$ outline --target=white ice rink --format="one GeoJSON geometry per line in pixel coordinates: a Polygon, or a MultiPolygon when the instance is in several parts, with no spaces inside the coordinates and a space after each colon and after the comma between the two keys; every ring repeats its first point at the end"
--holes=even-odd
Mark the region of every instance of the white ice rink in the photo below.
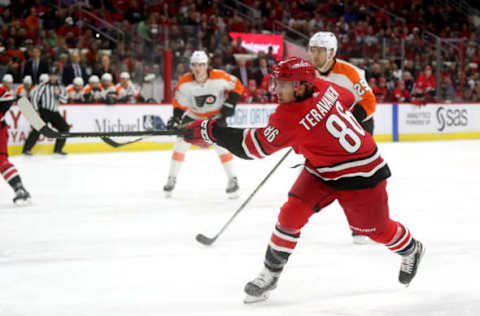
{"type": "Polygon", "coordinates": [[[454,141],[449,142],[378,144],[393,173],[388,185],[392,218],[403,222],[426,247],[426,254],[416,277],[409,288],[402,287],[397,280],[400,258],[378,245],[356,246],[352,244],[348,227],[338,204],[329,207],[311,219],[274,292],[267,302],[246,306],[242,303],[244,283],[255,277],[262,267],[264,254],[279,208],[286,199],[287,192],[299,171],[288,167],[303,161],[299,156],[291,155],[214,245],[208,248],[197,243],[194,238],[198,232],[213,236],[280,158],[283,152],[261,161],[236,161],[242,196],[234,201],[225,198],[226,177],[214,151],[189,151],[172,199],[164,199],[162,190],[167,174],[171,152],[154,152],[71,155],[63,159],[50,156],[12,157],[33,197],[33,205],[23,208],[13,207],[11,190],[4,181],[0,182],[0,316],[80,316],[226,315],[424,316],[480,316],[480,141],[454,141]]]}

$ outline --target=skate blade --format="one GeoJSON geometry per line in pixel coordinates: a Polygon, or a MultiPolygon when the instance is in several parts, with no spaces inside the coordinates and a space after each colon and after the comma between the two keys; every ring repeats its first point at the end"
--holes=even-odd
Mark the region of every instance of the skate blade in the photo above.
{"type": "Polygon", "coordinates": [[[357,235],[352,237],[354,245],[363,245],[372,244],[373,242],[366,236],[361,235],[357,235]]]}
{"type": "Polygon", "coordinates": [[[270,291],[268,291],[259,296],[252,296],[247,294],[245,298],[244,299],[244,304],[251,304],[265,301],[269,298],[270,294],[270,291]]]}
{"type": "Polygon", "coordinates": [[[31,199],[26,199],[28,200],[18,200],[14,202],[15,205],[19,207],[31,205],[32,203],[31,199]]]}
{"type": "Polygon", "coordinates": [[[235,199],[239,198],[239,194],[238,192],[235,192],[231,193],[227,193],[228,200],[229,199],[235,199]]]}
{"type": "Polygon", "coordinates": [[[167,199],[172,197],[172,192],[170,191],[171,192],[164,191],[164,195],[166,199],[167,197],[167,199]]]}

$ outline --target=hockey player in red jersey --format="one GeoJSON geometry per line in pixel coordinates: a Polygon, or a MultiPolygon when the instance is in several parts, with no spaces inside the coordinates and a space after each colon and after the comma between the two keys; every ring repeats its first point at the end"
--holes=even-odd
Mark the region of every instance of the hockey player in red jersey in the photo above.
{"type": "Polygon", "coordinates": [[[271,290],[275,289],[281,273],[299,239],[301,230],[312,215],[337,200],[343,209],[351,229],[385,246],[402,257],[399,278],[402,284],[409,285],[415,275],[424,250],[423,245],[412,237],[408,229],[400,223],[390,219],[386,186],[386,180],[390,175],[390,169],[380,154],[372,136],[363,129],[348,109],[355,101],[354,95],[348,90],[330,82],[315,78],[315,70],[308,61],[295,57],[286,60],[273,67],[273,74],[276,84],[275,91],[279,104],[275,112],[270,115],[268,127],[256,129],[236,129],[219,126],[214,120],[194,121],[187,127],[185,137],[190,142],[204,141],[220,145],[239,157],[246,159],[263,158],[282,148],[291,147],[306,158],[304,169],[290,190],[287,202],[282,206],[265,255],[264,267],[259,276],[245,286],[246,297],[245,302],[250,303],[267,299],[271,290]]]}
{"type": "Polygon", "coordinates": [[[16,168],[8,159],[8,126],[5,120],[5,116],[8,110],[9,110],[15,99],[12,89],[5,82],[0,85],[0,173],[7,183],[11,186],[15,193],[13,200],[14,204],[23,204],[30,201],[30,195],[23,185],[19,174],[16,168]]]}

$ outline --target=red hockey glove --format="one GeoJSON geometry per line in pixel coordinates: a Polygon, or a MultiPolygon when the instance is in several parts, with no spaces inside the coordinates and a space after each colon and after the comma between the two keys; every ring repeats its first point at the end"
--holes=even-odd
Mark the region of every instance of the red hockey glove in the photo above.
{"type": "Polygon", "coordinates": [[[208,147],[216,141],[212,134],[213,124],[216,124],[216,120],[196,120],[188,125],[185,129],[184,137],[185,141],[190,143],[204,148],[208,147]]]}

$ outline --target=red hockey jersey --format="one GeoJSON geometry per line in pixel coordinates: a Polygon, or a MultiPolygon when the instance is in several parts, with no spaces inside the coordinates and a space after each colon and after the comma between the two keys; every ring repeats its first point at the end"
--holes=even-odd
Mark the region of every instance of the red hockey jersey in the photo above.
{"type": "Polygon", "coordinates": [[[243,130],[242,149],[249,158],[262,158],[284,147],[292,147],[296,153],[301,154],[306,158],[305,169],[309,172],[336,189],[357,189],[373,187],[380,181],[390,176],[390,171],[387,164],[380,155],[373,137],[365,131],[348,110],[355,101],[354,95],[346,89],[327,81],[319,80],[315,83],[317,89],[312,98],[298,103],[280,104],[270,117],[268,127],[256,129],[247,129],[243,130]]]}

